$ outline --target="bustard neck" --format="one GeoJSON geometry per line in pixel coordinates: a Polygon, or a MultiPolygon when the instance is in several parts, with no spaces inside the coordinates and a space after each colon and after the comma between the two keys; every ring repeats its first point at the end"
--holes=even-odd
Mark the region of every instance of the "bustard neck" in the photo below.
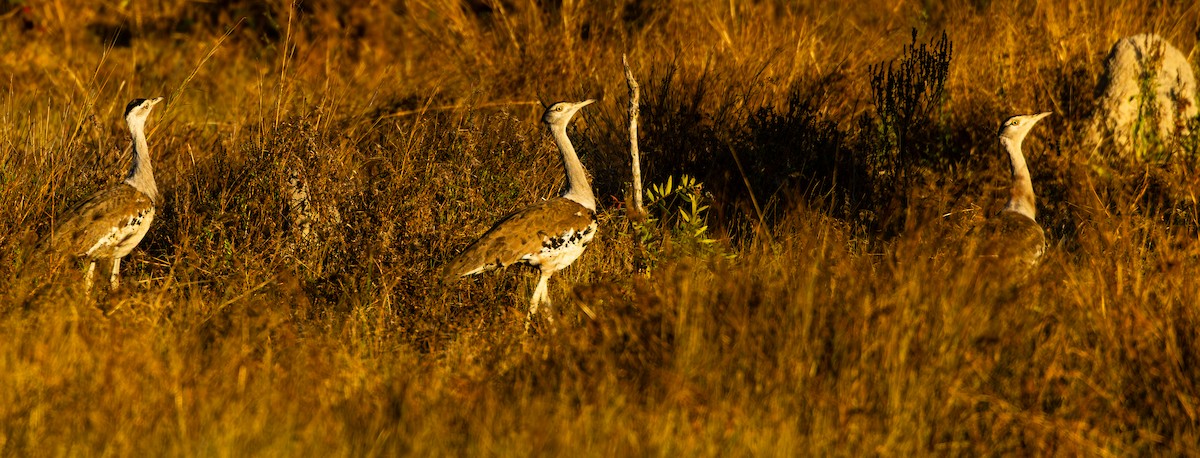
{"type": "Polygon", "coordinates": [[[132,138],[133,148],[133,158],[130,170],[124,182],[150,197],[157,204],[159,195],[153,173],[153,168],[145,135],[145,119],[130,119],[128,122],[132,138]]]}
{"type": "Polygon", "coordinates": [[[1026,216],[1036,221],[1036,211],[1035,196],[1033,191],[1030,173],[1026,162],[1021,150],[1022,141],[1001,137],[999,142],[1009,155],[1011,166],[1011,175],[1012,181],[1009,200],[1003,211],[1012,211],[1026,216]]]}
{"type": "Polygon", "coordinates": [[[551,124],[550,129],[561,153],[566,175],[566,188],[561,196],[576,202],[594,212],[596,211],[595,199],[586,175],[585,170],[576,153],[571,142],[566,133],[566,125],[551,124]]]}

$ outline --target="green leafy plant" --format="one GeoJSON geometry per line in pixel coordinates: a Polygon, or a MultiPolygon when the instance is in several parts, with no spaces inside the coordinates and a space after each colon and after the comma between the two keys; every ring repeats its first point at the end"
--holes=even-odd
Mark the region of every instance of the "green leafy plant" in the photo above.
{"type": "Polygon", "coordinates": [[[710,207],[710,199],[703,189],[702,183],[687,174],[680,176],[679,181],[670,176],[665,183],[655,184],[645,191],[647,213],[644,220],[634,222],[634,229],[642,250],[646,269],[650,270],[666,255],[675,253],[693,256],[700,255],[723,254],[716,239],[711,238],[707,222],[707,212],[710,207]]]}
{"type": "Polygon", "coordinates": [[[1138,77],[1138,107],[1137,118],[1133,124],[1132,142],[1135,157],[1140,161],[1147,162],[1161,162],[1167,160],[1171,153],[1167,148],[1159,130],[1161,115],[1159,108],[1157,95],[1158,89],[1157,75],[1163,60],[1163,47],[1161,42],[1149,50],[1148,58],[1142,61],[1138,77]]]}
{"type": "Polygon", "coordinates": [[[1188,132],[1180,138],[1180,147],[1181,153],[1189,165],[1193,167],[1197,164],[1197,160],[1200,159],[1200,114],[1187,121],[1188,132]]]}

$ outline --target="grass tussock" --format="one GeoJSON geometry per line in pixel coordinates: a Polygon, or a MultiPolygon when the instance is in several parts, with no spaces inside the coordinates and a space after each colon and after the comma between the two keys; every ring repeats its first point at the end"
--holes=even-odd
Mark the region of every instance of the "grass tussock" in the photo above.
{"type": "Polygon", "coordinates": [[[1092,155],[1080,144],[1107,49],[1118,37],[1154,31],[1187,53],[1196,48],[1196,7],[1143,1],[1088,6],[964,1],[923,6],[885,2],[602,2],[306,2],[0,3],[0,93],[0,296],[0,452],[16,455],[778,455],[1188,455],[1200,440],[1200,263],[1194,137],[1162,143],[1178,161],[1134,164],[1092,155]],[[569,130],[598,191],[600,235],[585,255],[550,284],[557,324],[522,333],[532,277],[520,269],[449,285],[436,281],[439,267],[502,216],[557,191],[562,175],[557,152],[539,120],[543,101],[597,99],[569,130]],[[74,267],[46,276],[31,248],[71,204],[121,179],[130,157],[120,109],[133,97],[169,96],[150,118],[150,145],[162,199],[150,235],[123,263],[123,289],[85,292],[74,267]],[[1008,115],[1054,110],[1025,141],[1049,253],[1034,269],[971,256],[969,229],[1004,205],[1008,167],[994,135],[1008,115]],[[628,54],[643,87],[642,144],[647,187],[690,176],[687,189],[657,203],[649,220],[630,222],[623,211],[628,174],[622,54],[628,54]],[[929,84],[910,107],[902,97],[915,84],[929,84]]]}

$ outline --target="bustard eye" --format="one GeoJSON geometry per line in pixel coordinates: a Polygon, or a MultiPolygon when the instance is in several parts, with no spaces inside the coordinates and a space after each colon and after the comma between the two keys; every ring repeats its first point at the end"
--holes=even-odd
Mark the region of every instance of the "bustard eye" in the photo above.
{"type": "Polygon", "coordinates": [[[556,108],[555,106],[555,111],[558,112],[564,111],[562,106],[557,106],[556,108]]]}

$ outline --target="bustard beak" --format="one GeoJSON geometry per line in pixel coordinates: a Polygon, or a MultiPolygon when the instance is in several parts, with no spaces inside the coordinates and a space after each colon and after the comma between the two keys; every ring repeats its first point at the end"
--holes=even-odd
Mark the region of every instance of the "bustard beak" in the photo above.
{"type": "Polygon", "coordinates": [[[585,106],[593,103],[597,101],[594,99],[587,99],[587,100],[580,102],[579,101],[576,105],[576,109],[579,109],[585,106]]]}
{"type": "Polygon", "coordinates": [[[1044,112],[1033,116],[1033,121],[1039,121],[1053,113],[1051,112],[1044,112]]]}
{"type": "Polygon", "coordinates": [[[150,106],[153,106],[163,101],[165,97],[160,96],[149,100],[150,104],[150,106]]]}

